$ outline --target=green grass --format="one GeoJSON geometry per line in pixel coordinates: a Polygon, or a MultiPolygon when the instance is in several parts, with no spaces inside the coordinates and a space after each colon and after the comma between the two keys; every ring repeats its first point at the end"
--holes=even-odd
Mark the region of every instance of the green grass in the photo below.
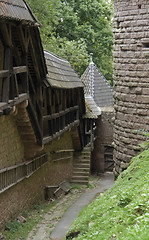
{"type": "Polygon", "coordinates": [[[79,216],[75,221],[69,231],[67,236],[71,235],[70,240],[75,236],[76,240],[119,240],[149,240],[149,150],[146,150],[136,157],[132,159],[132,161],[128,169],[121,173],[121,174],[115,183],[113,187],[95,199],[92,203],[82,210],[79,216]]]}
{"type": "Polygon", "coordinates": [[[73,189],[75,189],[82,190],[86,188],[86,186],[84,186],[76,184],[70,183],[72,184],[70,184],[73,189]]]}
{"type": "Polygon", "coordinates": [[[21,215],[24,216],[26,218],[26,222],[25,223],[21,223],[17,221],[10,222],[6,224],[6,229],[2,234],[4,235],[5,239],[6,240],[25,240],[27,237],[29,233],[43,218],[43,213],[47,213],[52,207],[56,205],[58,201],[57,200],[52,203],[49,204],[47,203],[40,205],[35,205],[33,210],[30,212],[26,211],[21,215]]]}
{"type": "MultiPolygon", "coordinates": [[[[45,213],[49,212],[51,208],[55,206],[58,202],[58,200],[56,200],[52,203],[47,203],[36,205],[35,205],[33,210],[29,212],[28,211],[24,211],[22,215],[24,218],[25,216],[26,221],[25,223],[21,223],[15,220],[15,221],[7,223],[5,228],[7,229],[2,233],[4,235],[5,239],[6,240],[25,240],[27,237],[30,231],[43,219],[44,213],[45,213]]],[[[72,188],[82,190],[86,188],[85,186],[75,185],[77,184],[71,184],[72,188]]]]}

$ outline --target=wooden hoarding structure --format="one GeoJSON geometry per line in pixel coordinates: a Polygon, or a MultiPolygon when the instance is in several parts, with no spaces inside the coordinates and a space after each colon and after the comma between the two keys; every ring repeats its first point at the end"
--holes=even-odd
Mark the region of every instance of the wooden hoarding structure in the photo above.
{"type": "MultiPolygon", "coordinates": [[[[84,147],[88,145],[92,138],[92,131],[85,133],[85,122],[88,118],[85,114],[86,112],[83,85],[78,76],[72,68],[69,62],[49,52],[43,50],[39,32],[39,28],[40,24],[24,0],[11,0],[7,1],[0,0],[0,123],[1,129],[0,142],[1,146],[0,157],[0,198],[1,204],[0,208],[1,212],[0,223],[1,227],[13,214],[13,217],[36,200],[41,199],[44,195],[44,188],[46,184],[54,184],[66,179],[71,180],[73,162],[75,161],[74,154],[75,151],[81,151],[84,147]],[[88,134],[91,134],[87,142],[86,139],[88,134]],[[12,203],[11,198],[16,200],[12,203]],[[6,128],[8,122],[8,132],[6,128]]],[[[93,129],[93,121],[89,121],[89,128],[93,129]]]]}

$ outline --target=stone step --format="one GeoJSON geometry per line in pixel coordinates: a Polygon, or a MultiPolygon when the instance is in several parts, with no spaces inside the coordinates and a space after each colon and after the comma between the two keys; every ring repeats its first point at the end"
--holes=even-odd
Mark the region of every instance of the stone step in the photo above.
{"type": "Polygon", "coordinates": [[[90,164],[90,160],[86,159],[78,159],[74,164],[84,163],[85,164],[90,164]]]}
{"type": "Polygon", "coordinates": [[[74,154],[81,156],[79,155],[91,155],[91,152],[89,151],[79,151],[74,154]]]}
{"type": "Polygon", "coordinates": [[[84,155],[82,154],[87,155],[91,155],[91,152],[89,151],[82,151],[81,154],[84,155]]]}
{"type": "Polygon", "coordinates": [[[88,181],[84,180],[72,180],[71,183],[72,183],[80,185],[88,185],[88,181]]]}
{"type": "Polygon", "coordinates": [[[81,171],[76,171],[78,170],[74,171],[73,172],[73,176],[80,175],[78,176],[82,175],[85,176],[89,176],[89,171],[82,171],[82,168],[81,171]]]}
{"type": "Polygon", "coordinates": [[[85,156],[80,155],[82,156],[78,156],[77,159],[77,160],[81,159],[88,160],[90,161],[90,157],[83,155],[85,156]]]}
{"type": "Polygon", "coordinates": [[[81,151],[78,151],[75,155],[75,162],[73,166],[72,180],[72,184],[73,183],[81,185],[88,185],[90,169],[90,159],[91,153],[90,148],[86,148],[81,151]]]}
{"type": "Polygon", "coordinates": [[[80,172],[90,172],[90,168],[89,167],[87,168],[73,168],[73,172],[77,172],[75,171],[80,172]]]}
{"type": "Polygon", "coordinates": [[[84,180],[88,181],[88,176],[74,176],[73,175],[72,180],[76,180],[80,181],[84,180]]]}
{"type": "Polygon", "coordinates": [[[90,164],[89,163],[85,163],[79,162],[81,163],[76,163],[74,164],[74,168],[90,168],[90,164]]]}
{"type": "Polygon", "coordinates": [[[80,155],[90,156],[91,154],[91,152],[90,151],[86,152],[88,151],[84,151],[80,153],[82,154],[80,155]]]}

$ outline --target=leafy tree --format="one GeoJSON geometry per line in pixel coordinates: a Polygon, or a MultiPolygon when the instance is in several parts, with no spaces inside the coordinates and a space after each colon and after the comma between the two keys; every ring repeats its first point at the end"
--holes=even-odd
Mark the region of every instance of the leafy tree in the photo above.
{"type": "Polygon", "coordinates": [[[70,61],[75,70],[81,75],[87,66],[88,66],[90,53],[93,53],[93,60],[97,66],[103,74],[108,80],[112,80],[112,44],[113,46],[112,38],[112,27],[111,20],[113,11],[111,2],[107,0],[86,0],[35,0],[28,0],[31,7],[35,14],[42,24],[41,33],[42,40],[45,48],[65,58],[70,61]]]}
{"type": "Polygon", "coordinates": [[[86,49],[86,45],[83,39],[81,39],[77,41],[73,40],[72,41],[64,40],[59,51],[59,54],[64,57],[68,56],[67,57],[67,59],[71,64],[78,74],[82,75],[86,66],[88,66],[90,59],[90,58],[86,49]]]}
{"type": "Polygon", "coordinates": [[[57,27],[57,33],[61,38],[65,37],[69,40],[74,40],[78,41],[79,39],[83,39],[86,44],[86,49],[88,54],[93,53],[93,59],[98,68],[99,68],[105,77],[109,80],[112,78],[112,49],[113,41],[111,21],[113,11],[112,10],[112,4],[105,2],[105,0],[66,0],[62,1],[63,7],[59,14],[63,20],[57,27]]]}
{"type": "Polygon", "coordinates": [[[35,0],[27,0],[27,2],[34,13],[41,24],[40,31],[42,42],[45,48],[49,45],[49,40],[50,38],[54,38],[55,34],[55,26],[57,26],[59,21],[59,19],[57,15],[57,13],[59,10],[61,6],[61,4],[60,0],[35,0]]]}

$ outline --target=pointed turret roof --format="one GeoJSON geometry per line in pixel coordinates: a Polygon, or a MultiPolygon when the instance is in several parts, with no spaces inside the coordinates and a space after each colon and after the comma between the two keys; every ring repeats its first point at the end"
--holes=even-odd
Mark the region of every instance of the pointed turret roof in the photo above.
{"type": "Polygon", "coordinates": [[[81,79],[84,85],[84,89],[85,95],[91,95],[96,103],[99,107],[109,107],[114,105],[113,100],[113,89],[99,70],[92,60],[91,61],[89,65],[81,77],[81,79]]]}

